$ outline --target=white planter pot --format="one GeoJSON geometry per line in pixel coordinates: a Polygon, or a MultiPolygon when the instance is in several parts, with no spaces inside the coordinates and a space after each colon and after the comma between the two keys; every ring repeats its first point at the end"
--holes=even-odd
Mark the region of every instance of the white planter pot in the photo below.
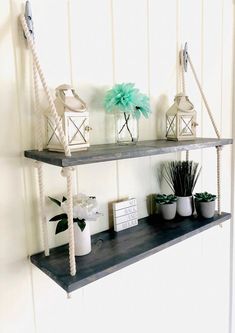
{"type": "Polygon", "coordinates": [[[86,221],[86,225],[84,230],[82,232],[81,230],[77,223],[74,223],[74,232],[75,250],[75,256],[82,256],[90,253],[91,251],[91,243],[90,228],[89,221],[86,221]]]}
{"type": "Polygon", "coordinates": [[[192,196],[189,196],[185,197],[177,197],[177,213],[181,216],[185,217],[187,216],[191,216],[193,213],[193,198],[192,196]]]}

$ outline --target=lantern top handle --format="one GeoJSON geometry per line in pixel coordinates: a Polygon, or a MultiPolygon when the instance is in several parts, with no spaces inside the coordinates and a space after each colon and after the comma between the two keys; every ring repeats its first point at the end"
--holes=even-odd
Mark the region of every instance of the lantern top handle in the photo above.
{"type": "MultiPolygon", "coordinates": [[[[33,25],[32,12],[31,5],[29,1],[26,1],[25,6],[25,12],[24,14],[27,25],[30,32],[32,36],[33,39],[34,37],[34,29],[33,25]]],[[[25,36],[24,36],[25,38],[27,37],[25,36]]]]}
{"type": "Polygon", "coordinates": [[[187,72],[188,62],[188,56],[189,58],[188,51],[188,46],[187,42],[186,42],[182,51],[183,53],[183,63],[184,71],[187,72]]]}

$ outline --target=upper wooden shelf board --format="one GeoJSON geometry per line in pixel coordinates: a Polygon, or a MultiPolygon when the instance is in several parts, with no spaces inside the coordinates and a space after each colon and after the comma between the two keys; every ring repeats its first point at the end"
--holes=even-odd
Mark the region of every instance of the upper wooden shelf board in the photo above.
{"type": "Polygon", "coordinates": [[[80,257],[76,257],[77,273],[73,278],[69,273],[68,252],[68,244],[52,249],[49,257],[45,257],[44,253],[35,254],[31,256],[31,262],[45,273],[64,289],[68,292],[71,292],[105,276],[167,248],[188,238],[230,219],[231,215],[227,213],[222,213],[222,215],[216,215],[210,219],[205,219],[194,216],[186,218],[178,218],[174,221],[168,222],[161,219],[156,215],[151,216],[140,220],[138,225],[132,228],[124,230],[118,233],[111,230],[105,231],[92,236],[92,252],[86,256],[80,257]]]}
{"type": "Polygon", "coordinates": [[[62,167],[71,166],[101,162],[124,159],[171,153],[175,152],[205,148],[232,144],[232,139],[199,138],[198,138],[196,140],[188,141],[173,141],[161,140],[141,141],[134,145],[124,145],[110,144],[94,145],[85,151],[73,152],[71,157],[67,157],[63,154],[65,153],[51,152],[47,150],[41,151],[33,150],[25,151],[25,157],[62,167]]]}

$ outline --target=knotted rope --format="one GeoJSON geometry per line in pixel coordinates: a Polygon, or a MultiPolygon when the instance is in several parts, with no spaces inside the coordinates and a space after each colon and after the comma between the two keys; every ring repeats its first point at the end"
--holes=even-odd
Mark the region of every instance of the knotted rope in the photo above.
{"type": "Polygon", "coordinates": [[[72,182],[72,172],[74,169],[70,167],[64,167],[61,172],[62,176],[67,178],[67,207],[68,223],[69,243],[69,257],[70,269],[70,273],[73,277],[76,273],[76,268],[75,253],[74,238],[73,217],[73,203],[72,182]]]}
{"type": "Polygon", "coordinates": [[[35,44],[32,38],[25,19],[24,15],[21,15],[20,18],[22,26],[30,48],[32,53],[34,63],[41,81],[43,87],[46,95],[48,99],[49,106],[59,134],[59,138],[64,149],[66,157],[67,156],[71,156],[70,148],[69,148],[67,140],[63,130],[61,122],[56,110],[56,108],[51,94],[45,79],[45,77],[40,64],[35,44]]]}
{"type": "Polygon", "coordinates": [[[38,178],[39,190],[40,210],[41,220],[43,239],[43,243],[44,251],[46,256],[49,256],[49,251],[48,234],[47,221],[45,211],[45,195],[44,190],[43,171],[43,163],[38,161],[37,160],[36,165],[38,172],[38,178]]]}
{"type": "MultiPolygon", "coordinates": [[[[24,15],[20,15],[20,20],[29,46],[32,53],[34,65],[33,69],[34,75],[35,99],[35,110],[38,117],[37,136],[37,146],[39,151],[43,150],[43,118],[39,110],[38,76],[39,76],[44,90],[47,97],[51,113],[57,128],[59,136],[60,141],[63,147],[66,156],[71,156],[71,154],[65,134],[62,127],[61,121],[57,113],[55,105],[51,94],[45,79],[45,77],[40,64],[36,47],[35,43],[31,35],[26,22],[24,15]]],[[[70,273],[73,277],[76,273],[76,268],[74,244],[73,221],[73,206],[72,183],[72,168],[62,168],[62,174],[67,180],[68,220],[69,242],[69,253],[70,273]]],[[[47,224],[45,212],[45,201],[43,177],[43,171],[41,162],[37,162],[38,174],[40,197],[40,205],[42,225],[43,235],[43,240],[45,251],[45,255],[49,255],[48,236],[47,224]]]]}
{"type": "MultiPolygon", "coordinates": [[[[48,229],[45,208],[45,194],[44,190],[43,171],[43,163],[37,161],[36,164],[38,176],[39,191],[40,209],[40,214],[41,226],[43,238],[43,245],[45,256],[49,256],[48,229]]],[[[39,151],[43,151],[43,128],[44,130],[43,122],[43,118],[39,108],[38,78],[37,69],[34,62],[33,63],[33,72],[34,86],[35,100],[34,107],[36,115],[37,122],[36,123],[36,144],[39,151]]]]}

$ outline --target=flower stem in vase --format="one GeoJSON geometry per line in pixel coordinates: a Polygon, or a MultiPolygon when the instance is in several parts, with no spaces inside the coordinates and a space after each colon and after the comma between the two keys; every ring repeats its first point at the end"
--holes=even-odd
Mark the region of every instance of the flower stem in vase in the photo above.
{"type": "Polygon", "coordinates": [[[123,130],[126,125],[126,127],[130,135],[132,143],[134,140],[132,134],[129,127],[128,122],[130,118],[130,113],[127,117],[127,115],[125,111],[124,114],[125,122],[119,132],[119,135],[123,130]]]}

